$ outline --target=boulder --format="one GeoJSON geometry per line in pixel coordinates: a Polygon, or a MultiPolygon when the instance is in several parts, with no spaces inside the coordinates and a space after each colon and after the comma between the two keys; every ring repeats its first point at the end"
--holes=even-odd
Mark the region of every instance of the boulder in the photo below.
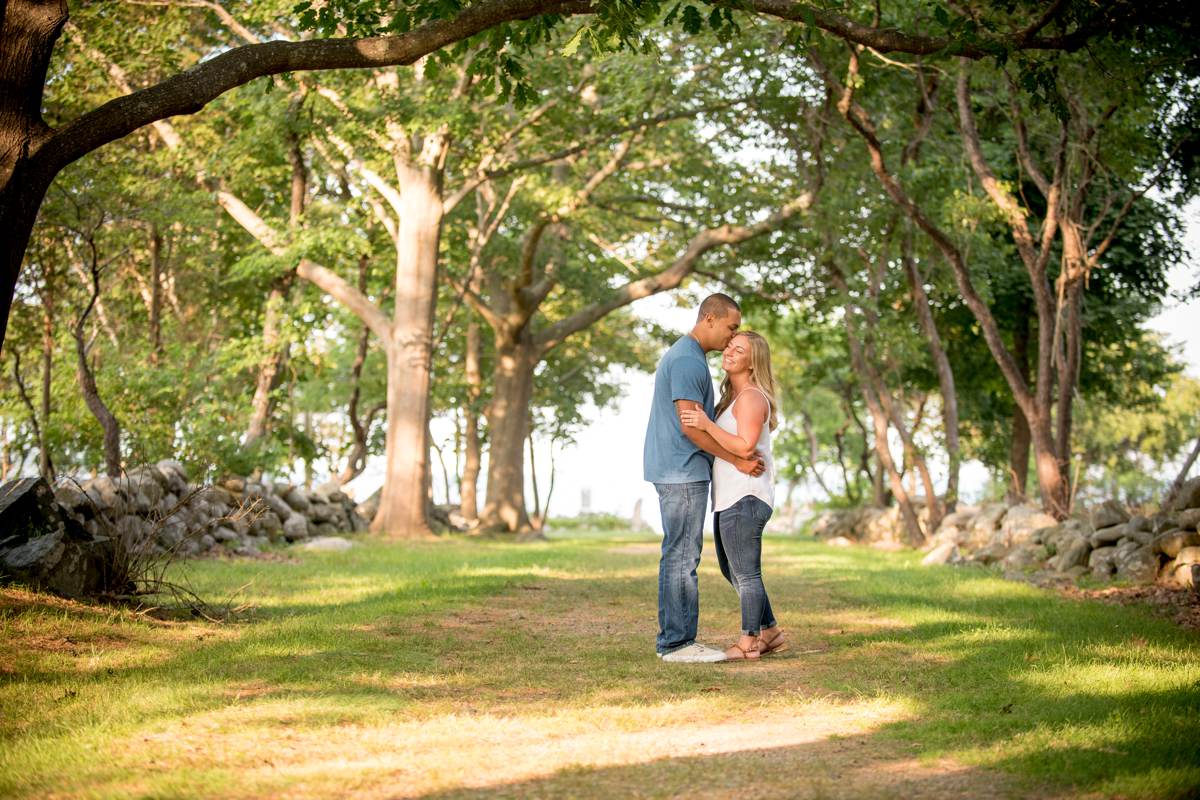
{"type": "Polygon", "coordinates": [[[1036,531],[1055,526],[1059,523],[1055,518],[1045,513],[1039,508],[1021,505],[1011,506],[1002,518],[998,529],[1004,543],[1010,546],[1020,545],[1030,541],[1036,531]]]}
{"type": "Polygon", "coordinates": [[[1159,557],[1150,546],[1117,547],[1114,559],[1117,578],[1140,584],[1155,582],[1159,567],[1159,557]]]}
{"type": "Polygon", "coordinates": [[[1115,500],[1110,499],[1090,511],[1088,516],[1093,528],[1098,529],[1108,528],[1125,522],[1129,519],[1129,515],[1121,504],[1115,500]]]}
{"type": "Polygon", "coordinates": [[[1152,520],[1148,517],[1139,514],[1131,516],[1127,523],[1128,526],[1131,531],[1152,531],[1152,520]]]}
{"type": "Polygon", "coordinates": [[[1196,508],[1200,508],[1200,476],[1199,476],[1186,481],[1175,496],[1170,506],[1170,510],[1179,511],[1196,508]]]}
{"type": "Polygon", "coordinates": [[[323,536],[311,540],[300,546],[306,551],[329,552],[340,552],[348,550],[353,547],[353,543],[344,538],[335,536],[323,536]]]}
{"type": "Polygon", "coordinates": [[[62,513],[47,482],[41,478],[23,478],[0,486],[0,579],[15,579],[66,597],[79,598],[107,591],[123,591],[129,587],[109,585],[109,564],[113,547],[108,539],[93,538],[78,522],[62,513]]]}
{"type": "Polygon", "coordinates": [[[1200,545],[1200,534],[1195,531],[1181,530],[1172,530],[1164,533],[1155,538],[1152,545],[1156,550],[1169,558],[1174,558],[1179,555],[1180,551],[1185,548],[1200,545]]]}
{"type": "Polygon", "coordinates": [[[989,564],[999,561],[1007,556],[1009,552],[1009,548],[999,543],[994,543],[985,546],[977,550],[971,555],[969,560],[979,563],[985,564],[989,564]]]}
{"type": "Polygon", "coordinates": [[[1175,562],[1176,566],[1200,563],[1200,546],[1191,546],[1182,548],[1175,558],[1175,562]]]}
{"type": "Polygon", "coordinates": [[[311,507],[311,502],[302,487],[292,487],[282,498],[289,507],[296,512],[303,514],[307,514],[311,507]]]}
{"type": "Polygon", "coordinates": [[[350,532],[366,532],[369,528],[369,523],[353,509],[347,512],[348,528],[350,532]]]}
{"type": "Polygon", "coordinates": [[[1077,535],[1072,540],[1060,542],[1058,554],[1051,561],[1051,567],[1057,571],[1065,573],[1077,566],[1081,567],[1088,565],[1088,557],[1092,549],[1090,542],[1087,537],[1077,535]]]}
{"type": "Polygon", "coordinates": [[[308,538],[308,520],[302,515],[296,512],[292,512],[283,522],[283,532],[285,537],[290,541],[296,541],[302,539],[308,538]]]}
{"type": "Polygon", "coordinates": [[[1046,558],[1047,554],[1045,548],[1039,545],[1025,545],[1016,547],[1000,561],[999,565],[1006,571],[1022,572],[1033,566],[1041,564],[1046,558]]]}
{"type": "Polygon", "coordinates": [[[1196,530],[1200,525],[1200,508],[1189,508],[1170,515],[1169,519],[1176,527],[1186,530],[1196,530]]]}
{"type": "Polygon", "coordinates": [[[279,516],[273,511],[267,511],[259,516],[252,528],[257,533],[264,536],[270,541],[274,541],[283,537],[283,523],[279,516]]]}
{"type": "Polygon", "coordinates": [[[954,563],[962,559],[957,544],[951,541],[947,541],[937,545],[923,558],[921,563],[925,565],[934,565],[954,563]]]}
{"type": "Polygon", "coordinates": [[[239,503],[232,493],[222,486],[211,486],[203,490],[204,500],[212,507],[221,509],[221,513],[230,508],[236,507],[239,503]]]}
{"type": "Polygon", "coordinates": [[[1097,548],[1112,545],[1124,538],[1128,537],[1129,529],[1127,524],[1122,524],[1097,530],[1090,536],[1093,546],[1097,548]]]}
{"type": "Polygon", "coordinates": [[[985,542],[989,540],[996,531],[1002,519],[1009,507],[1002,503],[985,504],[972,519],[968,531],[972,541],[985,542]]]}
{"type": "Polygon", "coordinates": [[[310,536],[319,537],[323,537],[334,536],[340,533],[338,527],[329,522],[314,523],[309,521],[309,530],[310,536]]]}
{"type": "Polygon", "coordinates": [[[1155,540],[1155,535],[1148,530],[1130,530],[1127,537],[1127,540],[1136,542],[1140,545],[1149,545],[1155,540]]]}
{"type": "Polygon", "coordinates": [[[240,544],[241,540],[241,536],[236,531],[224,526],[217,526],[211,533],[212,537],[218,542],[227,544],[234,543],[240,544]]]}
{"type": "Polygon", "coordinates": [[[314,502],[311,506],[307,515],[312,520],[317,523],[334,522],[338,516],[334,506],[327,502],[314,502]]]}
{"type": "Polygon", "coordinates": [[[277,515],[281,520],[285,519],[295,513],[293,508],[279,496],[274,494],[268,494],[262,498],[267,507],[277,515]]]}
{"type": "Polygon", "coordinates": [[[1116,569],[1114,561],[1117,549],[1114,545],[1093,549],[1088,558],[1088,567],[1094,576],[1100,578],[1109,578],[1116,569]]]}

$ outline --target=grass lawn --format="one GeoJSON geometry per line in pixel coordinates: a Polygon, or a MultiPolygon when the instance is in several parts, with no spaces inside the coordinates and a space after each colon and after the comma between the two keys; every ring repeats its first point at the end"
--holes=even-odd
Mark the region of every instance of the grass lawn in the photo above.
{"type": "MultiPolygon", "coordinates": [[[[11,589],[0,592],[0,797],[660,797],[1183,797],[1200,795],[1200,638],[1138,609],[1068,599],[979,570],[920,567],[916,554],[833,548],[796,539],[769,538],[764,556],[767,585],[792,649],[755,664],[669,665],[655,659],[657,544],[626,534],[522,544],[464,539],[408,545],[363,541],[346,554],[289,553],[291,560],[211,561],[185,565],[191,584],[209,599],[240,593],[254,607],[242,622],[164,622],[11,589]]],[[[739,627],[735,595],[718,574],[709,542],[701,574],[701,640],[725,646],[739,627]]]]}

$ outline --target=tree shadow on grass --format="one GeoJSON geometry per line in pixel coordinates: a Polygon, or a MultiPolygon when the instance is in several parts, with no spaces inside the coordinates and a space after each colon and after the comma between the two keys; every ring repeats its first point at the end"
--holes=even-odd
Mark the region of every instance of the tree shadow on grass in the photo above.
{"type": "MultiPolygon", "coordinates": [[[[1200,784],[1194,721],[1200,717],[1200,651],[1196,639],[1139,609],[1109,608],[998,580],[991,574],[917,568],[904,559],[816,552],[808,564],[801,558],[780,563],[768,580],[774,604],[793,637],[793,651],[753,665],[666,665],[653,659],[654,557],[611,555],[610,569],[647,563],[646,575],[547,576],[534,566],[497,571],[467,569],[447,579],[428,579],[410,593],[376,590],[349,602],[300,602],[264,609],[260,620],[232,639],[182,646],[153,662],[91,677],[121,694],[145,685],[192,685],[180,696],[144,710],[137,722],[152,725],[231,705],[295,701],[284,722],[290,726],[372,725],[377,713],[419,707],[522,716],[563,708],[664,706],[717,696],[725,708],[745,708],[749,714],[807,698],[891,698],[911,709],[904,719],[883,724],[859,743],[885,765],[917,755],[955,754],[975,766],[1014,775],[1020,790],[1123,791],[1150,796],[1185,796],[1200,784]]],[[[687,757],[645,764],[560,769],[551,775],[477,791],[518,795],[625,794],[645,785],[647,795],[687,794],[692,772],[717,782],[782,758],[803,772],[821,764],[831,778],[797,787],[793,772],[753,784],[770,797],[782,779],[783,796],[875,796],[842,792],[839,776],[855,767],[845,749],[818,743],[774,750],[687,757]]],[[[737,629],[733,594],[709,565],[702,573],[702,631],[737,629]]],[[[879,785],[884,795],[952,795],[956,770],[929,775],[904,766],[907,783],[879,785]]],[[[20,676],[32,685],[58,686],[82,680],[72,670],[34,670],[20,676]]],[[[272,711],[243,722],[268,730],[279,724],[272,711]]],[[[387,577],[386,564],[365,576],[387,577]]]]}

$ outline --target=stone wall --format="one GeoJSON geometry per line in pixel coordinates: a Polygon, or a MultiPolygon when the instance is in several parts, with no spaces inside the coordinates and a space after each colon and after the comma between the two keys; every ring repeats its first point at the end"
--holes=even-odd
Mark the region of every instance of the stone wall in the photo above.
{"type": "MultiPolygon", "coordinates": [[[[926,544],[925,564],[996,564],[1012,577],[1047,579],[1073,579],[1084,575],[1140,583],[1164,582],[1200,588],[1200,477],[1187,482],[1170,507],[1149,515],[1132,514],[1115,501],[1106,502],[1062,523],[1038,509],[1027,505],[987,504],[977,507],[963,507],[947,516],[926,544]]],[[[903,547],[903,528],[896,508],[866,508],[825,512],[816,519],[811,530],[818,538],[837,543],[862,543],[893,550],[903,547]]]]}
{"type": "Polygon", "coordinates": [[[310,490],[291,484],[252,478],[230,478],[213,485],[192,484],[180,462],[167,460],[132,470],[121,478],[99,477],[82,482],[60,481],[53,491],[59,506],[93,536],[118,535],[127,542],[142,542],[151,552],[174,552],[187,556],[226,552],[241,555],[256,555],[268,542],[293,542],[319,536],[364,531],[368,526],[353,501],[333,483],[310,490]]]}

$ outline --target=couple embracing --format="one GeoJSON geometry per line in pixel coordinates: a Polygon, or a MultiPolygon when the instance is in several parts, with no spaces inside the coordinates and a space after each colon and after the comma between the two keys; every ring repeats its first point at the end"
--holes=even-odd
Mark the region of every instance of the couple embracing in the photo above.
{"type": "Polygon", "coordinates": [[[757,659],[785,647],[784,635],[777,625],[761,576],[761,534],[773,510],[773,468],[769,435],[777,423],[777,393],[766,340],[754,332],[740,332],[741,307],[725,294],[714,294],[702,301],[694,328],[672,345],[659,363],[644,450],[644,476],[658,492],[664,534],[659,568],[657,653],[664,661],[694,663],[757,659]],[[737,592],[741,610],[741,637],[725,651],[696,642],[699,608],[697,572],[703,541],[703,528],[711,484],[714,542],[721,571],[737,592]],[[705,356],[710,351],[723,351],[721,397],[717,402],[705,356]]]}

